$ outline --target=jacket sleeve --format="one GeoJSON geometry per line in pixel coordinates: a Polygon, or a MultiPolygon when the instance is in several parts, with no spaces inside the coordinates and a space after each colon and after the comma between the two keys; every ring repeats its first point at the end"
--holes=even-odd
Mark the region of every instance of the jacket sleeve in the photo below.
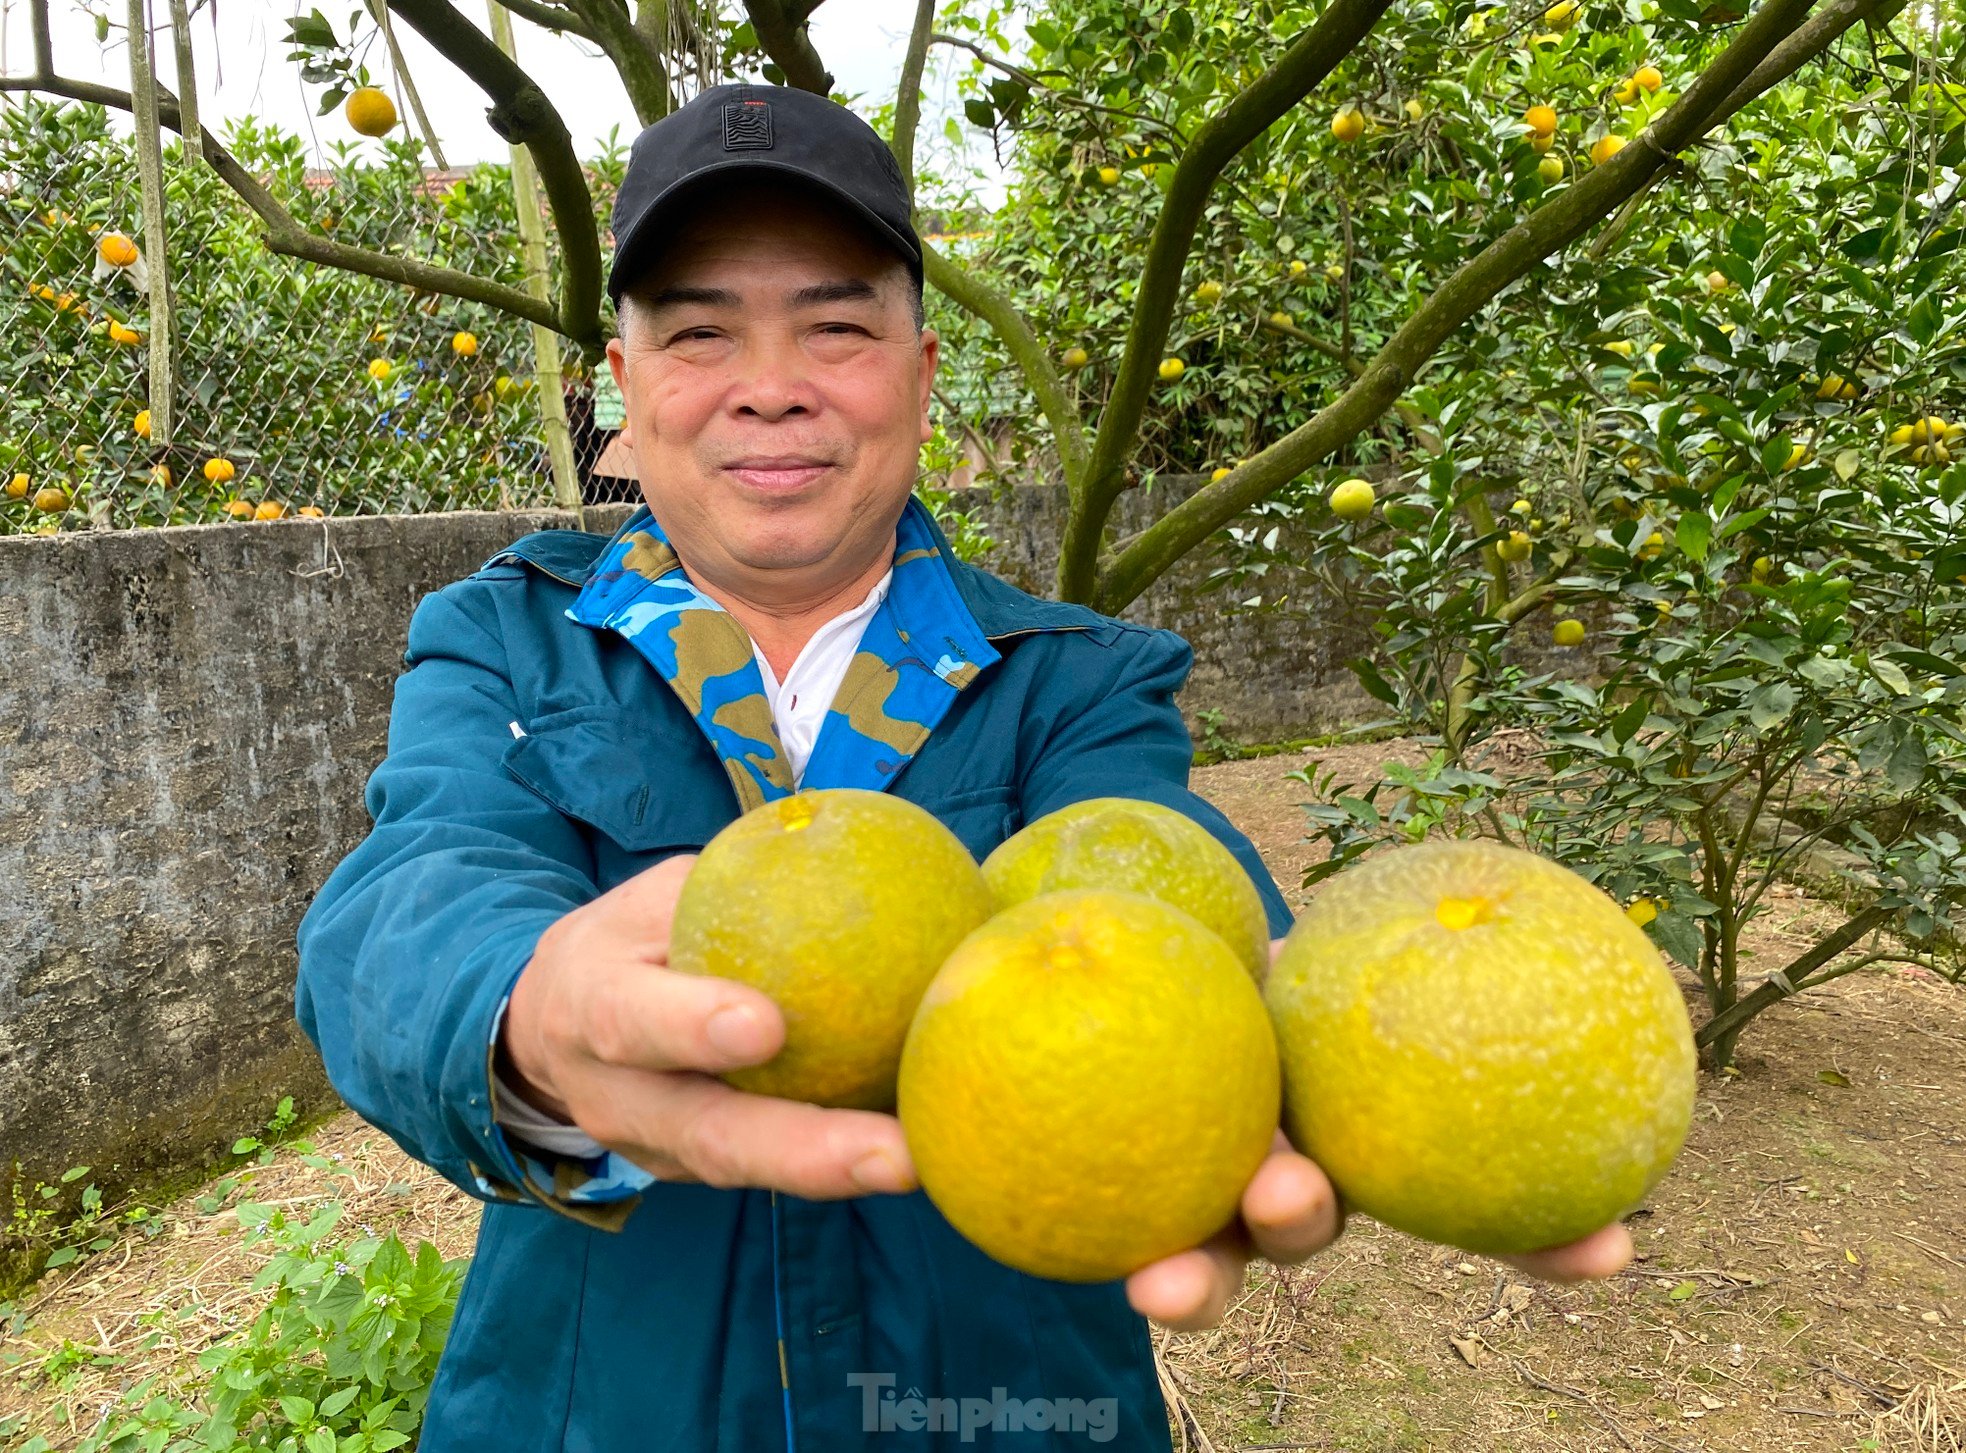
{"type": "Polygon", "coordinates": [[[1056,677],[1070,684],[1057,710],[1027,714],[1021,806],[1026,822],[1074,803],[1101,796],[1121,796],[1157,802],[1190,816],[1232,851],[1249,874],[1263,900],[1272,937],[1283,937],[1293,923],[1291,912],[1253,844],[1217,809],[1189,788],[1193,742],[1173,698],[1192,668],[1192,649],[1176,634],[1162,630],[1125,629],[1111,645],[1089,646],[1061,665],[1056,677]]]}
{"type": "Polygon", "coordinates": [[[576,825],[503,769],[503,752],[524,729],[499,630],[494,578],[480,575],[423,598],[411,617],[404,673],[396,683],[385,758],[366,784],[372,831],[335,868],[300,922],[296,1016],[344,1101],[413,1156],[479,1199],[539,1203],[591,1224],[617,1230],[653,1177],[612,1153],[589,1161],[555,1156],[509,1139],[497,1121],[491,1052],[506,1000],[542,933],[563,914],[597,896],[591,851],[576,825]]]}

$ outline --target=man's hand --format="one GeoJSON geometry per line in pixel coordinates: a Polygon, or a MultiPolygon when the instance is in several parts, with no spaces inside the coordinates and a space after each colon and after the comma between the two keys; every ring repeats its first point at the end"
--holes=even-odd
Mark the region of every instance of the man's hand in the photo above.
{"type": "MultiPolygon", "coordinates": [[[[1295,1150],[1279,1129],[1268,1154],[1244,1191],[1237,1220],[1204,1245],[1163,1259],[1133,1273],[1125,1283],[1130,1304],[1144,1316],[1178,1330],[1199,1330],[1218,1324],[1243,1286],[1247,1262],[1257,1255],[1280,1265],[1301,1262],[1330,1244],[1344,1228],[1344,1210],[1327,1176],[1309,1159],[1295,1150]]],[[[1613,1224],[1569,1245],[1501,1259],[1525,1273],[1546,1280],[1564,1282],[1612,1277],[1630,1263],[1634,1248],[1623,1224],[1613,1224]]],[[[1283,942],[1272,940],[1272,962],[1283,942]]]]}
{"type": "Polygon", "coordinates": [[[769,996],[730,980],[678,973],[667,967],[670,927],[682,883],[695,859],[687,855],[667,859],[560,919],[543,935],[513,991],[501,1028],[502,1075],[536,1107],[561,1116],[663,1180],[774,1188],[815,1200],[914,1189],[915,1179],[898,1121],[888,1114],[820,1107],[737,1091],[714,1077],[721,1072],[770,1060],[784,1042],[784,1019],[769,996]]]}

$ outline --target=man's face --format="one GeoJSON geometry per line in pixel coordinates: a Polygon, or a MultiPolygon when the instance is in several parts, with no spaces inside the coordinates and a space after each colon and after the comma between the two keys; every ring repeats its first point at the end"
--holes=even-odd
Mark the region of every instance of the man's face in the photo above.
{"type": "Polygon", "coordinates": [[[634,449],[642,491],[687,567],[713,584],[760,598],[817,594],[851,580],[886,558],[895,522],[916,479],[920,446],[930,435],[928,404],[937,355],[936,335],[916,329],[907,265],[822,202],[800,193],[745,186],[706,203],[625,299],[621,338],[609,343],[608,354],[626,404],[625,439],[634,449]]]}

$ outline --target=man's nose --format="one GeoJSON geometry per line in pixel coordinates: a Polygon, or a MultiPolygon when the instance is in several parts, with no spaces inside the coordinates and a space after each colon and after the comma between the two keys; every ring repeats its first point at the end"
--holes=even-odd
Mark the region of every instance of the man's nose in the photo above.
{"type": "Polygon", "coordinates": [[[743,349],[739,361],[739,376],[731,395],[735,412],[769,421],[813,412],[816,402],[803,352],[790,339],[752,338],[743,349]]]}

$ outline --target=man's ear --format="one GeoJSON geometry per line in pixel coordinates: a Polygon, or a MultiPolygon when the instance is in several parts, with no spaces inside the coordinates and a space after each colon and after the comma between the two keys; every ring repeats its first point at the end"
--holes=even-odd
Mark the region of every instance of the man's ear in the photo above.
{"type": "Polygon", "coordinates": [[[939,361],[939,337],[932,328],[924,328],[921,333],[921,379],[920,383],[921,441],[925,443],[932,437],[934,428],[930,413],[933,386],[939,361]]]}
{"type": "MultiPolygon", "coordinates": [[[[617,387],[625,403],[628,397],[626,378],[625,348],[620,337],[614,337],[607,342],[606,351],[609,365],[617,387]]],[[[624,409],[624,422],[618,432],[618,439],[624,447],[633,447],[633,409],[624,409]]]]}

